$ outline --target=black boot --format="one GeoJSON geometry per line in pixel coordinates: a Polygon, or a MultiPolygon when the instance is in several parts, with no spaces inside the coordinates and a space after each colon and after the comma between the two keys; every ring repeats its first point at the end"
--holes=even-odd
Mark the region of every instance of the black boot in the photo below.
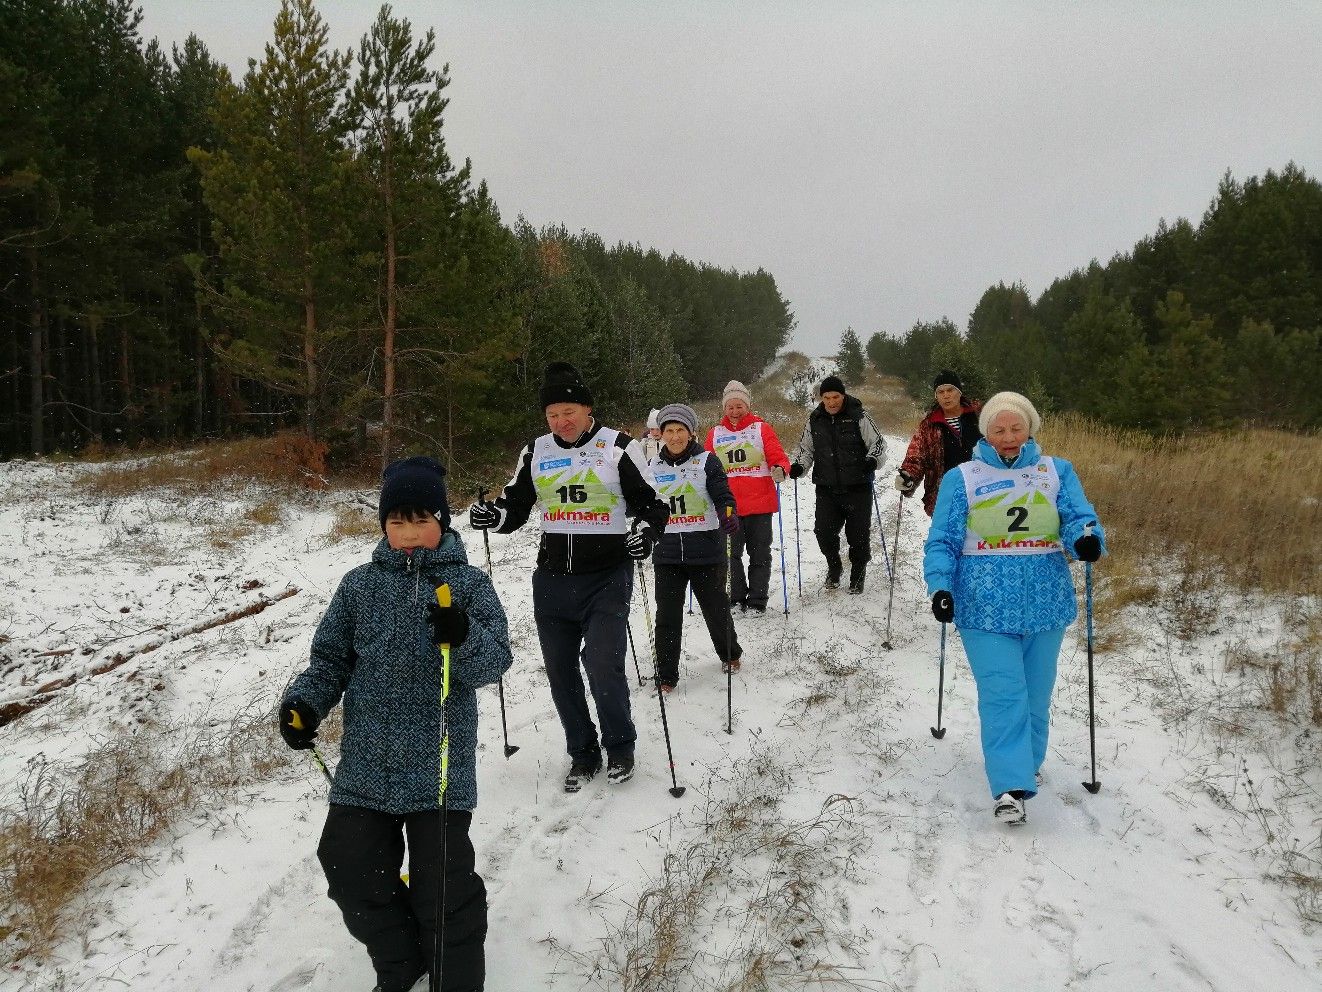
{"type": "Polygon", "coordinates": [[[866,563],[852,563],[849,590],[850,594],[860,594],[863,592],[866,569],[866,563]]]}
{"type": "Polygon", "coordinates": [[[827,575],[825,581],[825,588],[830,589],[835,589],[839,587],[841,577],[843,570],[843,565],[841,559],[837,557],[827,559],[828,569],[827,575]]]}

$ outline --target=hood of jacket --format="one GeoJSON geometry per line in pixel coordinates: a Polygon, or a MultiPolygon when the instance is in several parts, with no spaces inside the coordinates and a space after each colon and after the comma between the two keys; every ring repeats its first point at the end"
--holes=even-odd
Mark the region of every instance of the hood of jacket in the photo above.
{"type": "Polygon", "coordinates": [[[451,530],[444,533],[437,549],[417,548],[411,554],[391,548],[387,539],[381,537],[372,554],[372,563],[391,571],[405,573],[412,569],[428,573],[440,565],[468,564],[466,550],[459,535],[451,530]]]}
{"type": "Polygon", "coordinates": [[[985,438],[980,440],[974,450],[973,457],[992,467],[1016,469],[1035,466],[1041,457],[1041,449],[1035,439],[1029,438],[1022,447],[1014,462],[1007,466],[989,442],[985,438]]]}
{"type": "MultiPolygon", "coordinates": [[[[938,404],[929,413],[925,419],[932,424],[945,424],[947,417],[938,404]]],[[[960,416],[971,413],[977,413],[980,408],[980,404],[975,404],[962,400],[961,405],[960,416]]]]}

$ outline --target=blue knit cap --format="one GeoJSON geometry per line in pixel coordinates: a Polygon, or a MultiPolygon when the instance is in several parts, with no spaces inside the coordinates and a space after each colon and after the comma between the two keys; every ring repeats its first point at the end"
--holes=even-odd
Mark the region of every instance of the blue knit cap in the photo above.
{"type": "Polygon", "coordinates": [[[420,507],[433,515],[445,530],[449,528],[450,515],[444,478],[446,470],[438,461],[425,456],[415,456],[393,462],[384,469],[379,504],[379,518],[384,532],[386,519],[390,512],[401,507],[420,507]]]}

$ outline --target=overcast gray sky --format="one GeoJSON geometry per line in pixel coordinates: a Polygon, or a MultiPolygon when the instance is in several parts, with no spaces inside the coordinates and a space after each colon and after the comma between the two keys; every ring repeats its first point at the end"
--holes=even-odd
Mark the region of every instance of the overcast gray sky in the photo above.
{"type": "MultiPolygon", "coordinates": [[[[847,324],[865,337],[947,315],[961,327],[986,286],[1021,280],[1036,297],[1055,276],[1130,247],[1164,218],[1200,218],[1226,168],[1241,178],[1295,161],[1314,177],[1322,173],[1322,2],[963,3],[959,2],[753,2],[396,0],[395,13],[437,33],[439,59],[452,67],[446,133],[453,156],[472,158],[476,176],[485,178],[508,223],[521,214],[538,226],[553,222],[726,267],[770,270],[798,317],[795,345],[813,353],[831,352],[847,324]]],[[[195,32],[238,76],[269,38],[278,0],[143,0],[143,33],[168,46],[195,32]]],[[[337,48],[355,46],[380,7],[365,0],[324,0],[319,6],[337,48]]]]}

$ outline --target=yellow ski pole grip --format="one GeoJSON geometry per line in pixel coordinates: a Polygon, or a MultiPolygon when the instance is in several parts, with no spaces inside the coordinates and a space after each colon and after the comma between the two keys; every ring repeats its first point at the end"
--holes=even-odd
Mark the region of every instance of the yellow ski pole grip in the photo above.
{"type": "Polygon", "coordinates": [[[290,718],[289,725],[296,730],[303,730],[304,726],[299,713],[294,709],[290,709],[290,718]]]}

